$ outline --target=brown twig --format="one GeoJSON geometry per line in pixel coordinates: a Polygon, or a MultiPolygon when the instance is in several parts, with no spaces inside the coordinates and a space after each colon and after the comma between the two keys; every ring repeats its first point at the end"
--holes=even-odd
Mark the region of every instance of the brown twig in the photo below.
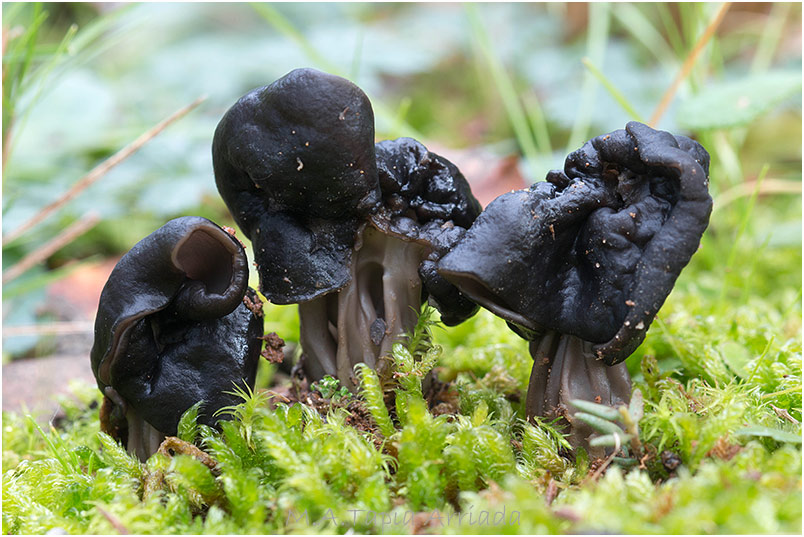
{"type": "Polygon", "coordinates": [[[167,457],[172,457],[171,451],[177,454],[190,455],[212,470],[215,470],[218,464],[216,460],[196,446],[177,437],[171,436],[167,436],[159,447],[157,452],[167,457]]]}
{"type": "Polygon", "coordinates": [[[100,221],[100,216],[96,213],[92,212],[85,215],[55,237],[32,252],[24,257],[17,263],[2,273],[2,283],[4,284],[18,277],[37,264],[43,261],[60,249],[74,240],[81,235],[88,231],[100,221]]]}
{"type": "Polygon", "coordinates": [[[780,419],[784,419],[796,425],[800,425],[800,422],[789,414],[789,413],[786,409],[782,409],[777,407],[772,404],[769,405],[780,419]]]}
{"type": "Polygon", "coordinates": [[[2,237],[2,244],[5,245],[19,237],[27,231],[44,220],[119,164],[135,153],[149,141],[160,133],[167,127],[183,117],[204,101],[207,97],[203,96],[175,112],[145,132],[132,142],[94,168],[77,182],[66,192],[56,200],[43,208],[35,215],[15,230],[2,237]]]}
{"type": "Polygon", "coordinates": [[[271,390],[267,390],[267,392],[271,397],[275,397],[286,403],[290,402],[291,400],[282,394],[271,390]]]}
{"type": "Polygon", "coordinates": [[[129,535],[130,533],[126,527],[118,518],[107,511],[101,507],[96,505],[95,507],[100,514],[108,521],[119,534],[124,535],[129,535]]]}
{"type": "Polygon", "coordinates": [[[766,179],[762,181],[761,185],[757,186],[757,181],[747,181],[730,188],[717,196],[713,210],[720,210],[725,206],[742,197],[750,196],[757,190],[759,195],[780,194],[802,194],[802,186],[801,182],[781,179],[766,179]]]}
{"type": "Polygon", "coordinates": [[[546,488],[545,497],[545,501],[548,506],[550,506],[556,498],[559,492],[559,490],[556,482],[551,476],[546,488]]]}
{"type": "Polygon", "coordinates": [[[718,11],[708,25],[703,33],[687,56],[681,69],[671,85],[664,94],[649,123],[650,126],[655,128],[669,106],[679,87],[682,81],[688,77],[697,59],[706,45],[712,37],[723,19],[730,5],[730,2],[724,2],[721,6],[718,11]]]}
{"type": "Polygon", "coordinates": [[[611,463],[621,448],[620,434],[615,433],[615,446],[614,450],[607,458],[595,471],[592,475],[585,479],[583,485],[587,482],[594,482],[606,469],[611,463]]]}
{"type": "Polygon", "coordinates": [[[3,326],[3,337],[10,337],[36,335],[46,335],[50,334],[59,335],[90,333],[93,331],[94,325],[93,321],[69,321],[65,322],[54,322],[39,324],[3,326]]]}

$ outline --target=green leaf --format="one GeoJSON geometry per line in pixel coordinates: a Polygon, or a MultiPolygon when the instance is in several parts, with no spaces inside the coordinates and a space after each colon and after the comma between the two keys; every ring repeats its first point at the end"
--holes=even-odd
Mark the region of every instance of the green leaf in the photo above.
{"type": "Polygon", "coordinates": [[[65,278],[77,270],[86,266],[96,259],[96,255],[90,259],[84,260],[69,264],[52,270],[40,271],[35,269],[27,271],[24,275],[17,279],[11,281],[8,285],[4,285],[2,291],[3,300],[8,300],[46,287],[55,282],[65,278]]]}
{"type": "Polygon", "coordinates": [[[382,386],[378,376],[374,370],[362,363],[355,365],[355,371],[360,383],[360,391],[367,408],[383,434],[386,438],[391,436],[397,431],[391,419],[384,401],[382,386]]]}
{"type": "Polygon", "coordinates": [[[546,469],[558,475],[566,470],[569,465],[568,461],[558,453],[558,444],[548,430],[544,428],[539,424],[535,426],[529,423],[525,423],[522,430],[522,455],[525,460],[532,464],[546,469]]]}
{"type": "Polygon", "coordinates": [[[774,248],[796,246],[802,244],[802,220],[780,223],[774,226],[770,233],[768,245],[774,248]]]}
{"type": "Polygon", "coordinates": [[[586,423],[599,432],[606,434],[624,434],[621,428],[612,422],[584,412],[577,412],[574,417],[586,423]]]}
{"type": "Polygon", "coordinates": [[[631,401],[629,405],[628,412],[632,420],[637,424],[641,420],[644,415],[644,399],[641,390],[638,388],[633,392],[631,401]]]}
{"type": "Polygon", "coordinates": [[[753,357],[748,349],[743,345],[735,341],[727,340],[716,345],[720,355],[726,363],[730,370],[737,375],[744,377],[745,367],[753,357]]]}
{"type": "Polygon", "coordinates": [[[762,426],[750,426],[739,430],[734,433],[737,436],[769,437],[779,442],[786,443],[802,443],[801,433],[797,434],[790,432],[762,426]]]}
{"type": "Polygon", "coordinates": [[[481,400],[479,404],[475,409],[472,416],[472,422],[475,427],[482,425],[488,417],[488,406],[486,402],[481,400]]]}
{"type": "Polygon", "coordinates": [[[633,438],[631,435],[623,433],[615,433],[596,437],[591,439],[589,442],[590,446],[596,447],[600,446],[607,447],[616,447],[618,444],[616,437],[619,437],[619,446],[622,447],[633,438]]]}
{"type": "Polygon", "coordinates": [[[288,425],[292,427],[299,425],[302,421],[303,416],[302,411],[301,404],[297,403],[288,407],[286,420],[288,425]]]}
{"type": "Polygon", "coordinates": [[[778,71],[761,73],[738,80],[712,84],[696,95],[681,103],[675,115],[680,126],[690,129],[709,129],[745,126],[780,102],[800,91],[802,84],[800,72],[778,71]]]}
{"type": "Polygon", "coordinates": [[[204,402],[203,400],[199,401],[184,412],[181,417],[177,427],[177,435],[180,439],[193,444],[198,434],[198,429],[197,420],[200,409],[204,402]]]}
{"type": "Polygon", "coordinates": [[[620,419],[620,412],[615,408],[583,400],[576,400],[571,400],[571,404],[581,411],[608,421],[614,421],[620,419]]]}
{"type": "Polygon", "coordinates": [[[619,466],[624,468],[628,468],[632,467],[636,465],[638,461],[632,458],[614,457],[613,459],[613,463],[619,466]]]}
{"type": "Polygon", "coordinates": [[[195,458],[185,455],[176,455],[172,460],[170,466],[171,473],[166,478],[174,484],[179,484],[199,494],[203,500],[207,505],[211,504],[219,494],[218,485],[209,468],[195,458]]]}
{"type": "Polygon", "coordinates": [[[102,457],[105,463],[111,466],[116,470],[120,471],[136,479],[141,479],[143,475],[143,465],[131,455],[126,452],[112,437],[102,432],[98,432],[97,434],[103,448],[102,457]]]}

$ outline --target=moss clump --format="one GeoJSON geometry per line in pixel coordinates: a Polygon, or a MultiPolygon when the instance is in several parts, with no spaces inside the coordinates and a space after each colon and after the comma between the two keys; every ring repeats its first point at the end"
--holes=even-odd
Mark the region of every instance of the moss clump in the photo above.
{"type": "MultiPolygon", "coordinates": [[[[69,533],[242,533],[311,532],[406,533],[414,531],[457,533],[615,532],[620,533],[799,532],[801,522],[800,392],[788,389],[790,375],[800,375],[800,357],[793,342],[762,344],[759,338],[736,339],[757,355],[744,363],[745,376],[730,379],[687,377],[688,368],[666,369],[679,355],[643,356],[636,384],[645,395],[645,411],[640,423],[641,457],[598,471],[603,461],[587,461],[581,452],[572,457],[562,436],[547,423],[524,424],[520,400],[527,384],[516,376],[528,352],[498,338],[505,326],[486,313],[469,322],[473,350],[432,330],[427,311],[413,335],[393,348],[394,372],[388,380],[365,368],[357,368],[362,388],[356,399],[339,397],[337,386],[328,386],[329,399],[314,391],[316,405],[279,401],[268,392],[240,393],[243,403],[224,410],[233,419],[222,423],[220,431],[196,423],[198,408],[188,410],[179,428],[183,440],[194,442],[217,463],[212,469],[189,455],[155,455],[142,465],[98,430],[95,391],[78,387],[77,397],[64,402],[67,419],[50,431],[43,431],[31,419],[8,413],[3,414],[3,533],[44,533],[57,527],[69,533]],[[422,381],[437,363],[442,380],[423,391],[422,381]],[[374,425],[354,426],[358,407],[374,425]],[[762,364],[771,352],[776,360],[762,364]]],[[[674,333],[682,324],[698,338],[709,329],[707,323],[671,323],[672,329],[652,331],[651,344],[655,350],[679,344],[674,333]]]]}

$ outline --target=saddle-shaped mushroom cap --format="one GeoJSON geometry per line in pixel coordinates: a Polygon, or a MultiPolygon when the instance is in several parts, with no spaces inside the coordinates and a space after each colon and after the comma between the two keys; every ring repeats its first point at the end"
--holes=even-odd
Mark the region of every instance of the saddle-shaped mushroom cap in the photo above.
{"type": "Polygon", "coordinates": [[[241,98],[225,115],[214,134],[213,159],[218,189],[241,229],[253,243],[262,293],[275,304],[299,303],[305,371],[312,380],[332,374],[351,387],[353,364],[363,362],[374,368],[390,351],[392,342],[414,328],[422,303],[430,297],[447,324],[456,324],[475,313],[478,308],[435,271],[435,261],[456,242],[481,211],[464,177],[452,163],[430,152],[422,144],[407,138],[374,144],[374,118],[368,97],[356,86],[345,79],[310,69],[298,69],[273,83],[241,98]]]}
{"type": "Polygon", "coordinates": [[[632,122],[625,128],[593,139],[567,158],[564,172],[549,172],[547,182],[537,183],[529,189],[505,194],[490,203],[459,244],[439,263],[439,272],[475,301],[521,329],[539,334],[551,330],[593,342],[593,351],[609,365],[619,363],[629,356],[643,340],[648,328],[682,270],[697,249],[713,204],[708,192],[708,155],[698,143],[632,122]]]}
{"type": "Polygon", "coordinates": [[[239,227],[252,242],[263,294],[274,303],[287,304],[308,300],[343,287],[349,280],[348,268],[358,228],[380,199],[374,150],[374,116],[368,97],[349,80],[310,69],[297,69],[269,85],[249,92],[230,108],[219,123],[213,139],[213,162],[217,187],[239,227]]]}
{"type": "Polygon", "coordinates": [[[623,362],[642,342],[649,327],[682,270],[697,249],[711,212],[712,200],[708,193],[708,154],[697,142],[631,122],[623,129],[593,139],[567,157],[564,171],[549,172],[546,182],[535,184],[530,189],[510,192],[495,199],[478,218],[459,243],[438,263],[438,272],[465,295],[507,321],[512,329],[529,341],[534,362],[526,401],[526,415],[563,416],[569,421],[572,444],[585,446],[592,429],[571,417],[572,400],[583,399],[614,406],[629,402],[631,391],[630,375],[623,362]]]}
{"type": "Polygon", "coordinates": [[[482,208],[472,193],[469,184],[456,166],[446,159],[429,151],[417,141],[407,137],[376,144],[377,165],[383,202],[380,208],[371,218],[372,224],[390,235],[418,242],[426,248],[427,255],[418,268],[426,295],[441,314],[441,320],[448,326],[457,325],[476,313],[478,306],[460,293],[457,288],[437,273],[436,262],[457,243],[481,212],[482,208]]]}
{"type": "Polygon", "coordinates": [[[199,422],[214,426],[216,409],[239,403],[237,396],[230,393],[236,385],[253,387],[261,347],[262,319],[243,303],[246,296],[250,302],[259,302],[255,292],[247,287],[248,275],[246,254],[238,240],[210,221],[200,217],[184,217],[172,220],[139,242],[117,263],[102,291],[95,323],[95,339],[91,354],[91,364],[100,389],[114,409],[115,423],[109,423],[111,410],[102,415],[103,427],[110,431],[117,430],[129,449],[144,459],[155,451],[162,436],[175,435],[181,414],[198,401],[204,400],[199,422]]]}

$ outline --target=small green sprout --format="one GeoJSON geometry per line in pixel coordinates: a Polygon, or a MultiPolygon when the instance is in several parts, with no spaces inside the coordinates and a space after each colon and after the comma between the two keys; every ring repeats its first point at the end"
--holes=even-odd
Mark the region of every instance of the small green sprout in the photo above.
{"type": "Polygon", "coordinates": [[[339,402],[345,399],[349,399],[352,395],[347,388],[340,385],[340,381],[330,375],[326,375],[319,381],[312,383],[311,390],[319,392],[324,399],[329,399],[333,402],[339,402]]]}
{"type": "MultiPolygon", "coordinates": [[[[639,424],[644,412],[644,405],[642,392],[637,388],[633,394],[629,406],[622,405],[616,408],[582,400],[573,400],[572,404],[578,409],[574,416],[596,430],[600,435],[593,438],[589,441],[591,447],[599,447],[614,448],[615,454],[621,450],[627,458],[629,454],[628,444],[637,458],[641,457],[643,450],[639,437],[639,424]]],[[[618,460],[615,456],[615,461],[625,464],[630,464],[634,461],[618,460]]]]}

